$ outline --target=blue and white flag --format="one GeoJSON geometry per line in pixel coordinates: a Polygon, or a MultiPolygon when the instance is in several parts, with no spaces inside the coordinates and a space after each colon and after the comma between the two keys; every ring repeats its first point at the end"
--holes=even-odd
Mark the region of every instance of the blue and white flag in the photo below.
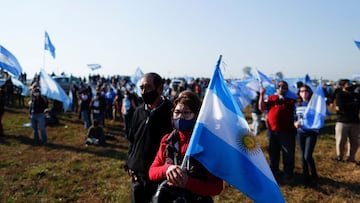
{"type": "Polygon", "coordinates": [[[0,45],[0,68],[5,70],[16,77],[17,78],[19,77],[22,71],[22,68],[19,63],[15,56],[5,48],[4,47],[0,45]]]}
{"type": "Polygon", "coordinates": [[[248,81],[246,80],[233,80],[226,83],[232,95],[239,106],[241,110],[245,109],[251,102],[256,96],[256,92],[247,87],[248,81]]]}
{"type": "Polygon", "coordinates": [[[55,59],[55,48],[51,42],[50,38],[47,32],[45,30],[45,42],[44,49],[49,51],[50,52],[52,57],[55,59]]]}
{"type": "Polygon", "coordinates": [[[303,118],[303,122],[302,127],[305,129],[319,129],[323,127],[324,125],[325,119],[327,112],[327,108],[326,104],[323,90],[321,85],[318,85],[309,102],[305,110],[303,118]]]}
{"type": "Polygon", "coordinates": [[[197,160],[210,172],[214,175],[222,179],[238,189],[256,202],[285,202],[279,187],[257,142],[256,137],[251,134],[248,124],[238,105],[236,103],[225,83],[224,79],[219,66],[221,59],[221,55],[206,93],[186,154],[186,158],[183,164],[184,167],[186,159],[190,156],[197,160]]]}
{"type": "Polygon", "coordinates": [[[359,50],[360,48],[360,41],[354,41],[356,46],[358,47],[359,50]]]}
{"type": "Polygon", "coordinates": [[[310,78],[310,77],[307,73],[305,76],[305,85],[309,86],[313,92],[317,89],[313,86],[312,81],[310,78]]]}
{"type": "Polygon", "coordinates": [[[60,85],[53,79],[43,70],[41,70],[40,73],[40,86],[41,94],[49,98],[60,101],[63,103],[64,112],[66,112],[69,107],[70,103],[70,99],[60,85]]]}
{"type": "Polygon", "coordinates": [[[88,67],[93,71],[101,68],[101,65],[99,64],[87,64],[88,67]]]}
{"type": "Polygon", "coordinates": [[[265,87],[264,88],[273,84],[272,80],[266,75],[260,71],[258,70],[256,71],[258,80],[261,87],[265,87]]]}
{"type": "Polygon", "coordinates": [[[141,89],[140,91],[139,86],[138,84],[143,76],[144,74],[140,67],[138,67],[135,72],[131,77],[130,79],[132,84],[136,85],[135,86],[135,89],[134,90],[138,96],[141,96],[141,89]]]}
{"type": "Polygon", "coordinates": [[[14,86],[16,86],[16,87],[21,89],[22,90],[21,95],[24,96],[24,97],[29,95],[29,89],[24,83],[17,79],[13,77],[11,77],[11,80],[14,86]]]}

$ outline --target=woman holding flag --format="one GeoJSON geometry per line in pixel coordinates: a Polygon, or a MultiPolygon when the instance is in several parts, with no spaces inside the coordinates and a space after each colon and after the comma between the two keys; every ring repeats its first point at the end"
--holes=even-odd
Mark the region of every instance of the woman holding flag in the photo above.
{"type": "Polygon", "coordinates": [[[153,199],[153,202],[172,202],[177,199],[185,200],[188,202],[213,202],[212,197],[221,193],[223,186],[222,180],[216,177],[206,170],[203,165],[192,158],[190,158],[184,169],[180,165],[183,159],[189,144],[191,136],[200,108],[201,104],[200,100],[196,94],[190,91],[183,91],[174,102],[173,119],[173,124],[175,128],[172,132],[166,135],[162,138],[158,152],[149,170],[149,176],[150,180],[159,182],[163,181],[153,199]]]}
{"type": "Polygon", "coordinates": [[[319,133],[319,129],[307,129],[303,121],[305,112],[309,102],[313,94],[311,88],[307,85],[300,85],[299,89],[297,94],[298,98],[296,106],[296,115],[294,125],[297,129],[297,136],[299,143],[300,148],[302,165],[304,180],[306,185],[313,185],[317,183],[318,177],[314,160],[312,155],[316,144],[319,133]]]}

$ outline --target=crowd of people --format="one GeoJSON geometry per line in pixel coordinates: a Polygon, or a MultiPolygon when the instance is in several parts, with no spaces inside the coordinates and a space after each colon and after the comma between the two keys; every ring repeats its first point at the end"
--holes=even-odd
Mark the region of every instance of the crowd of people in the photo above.
{"type": "MultiPolygon", "coordinates": [[[[172,85],[171,80],[164,80],[159,74],[152,72],[144,75],[138,83],[139,91],[136,91],[136,86],[127,78],[118,78],[114,77],[108,80],[99,77],[95,79],[91,78],[87,84],[84,79],[72,85],[70,89],[74,104],[71,109],[83,121],[86,134],[84,144],[104,145],[106,141],[104,133],[105,119],[116,121],[120,119],[123,124],[123,134],[130,144],[125,169],[131,179],[131,202],[159,202],[165,196],[159,196],[159,188],[167,188],[160,191],[166,191],[170,188],[186,191],[192,202],[212,202],[212,196],[219,194],[223,188],[222,181],[214,176],[195,160],[190,159],[184,168],[180,166],[187,148],[195,122],[201,106],[201,102],[206,90],[208,80],[195,79],[190,85],[186,82],[172,85]]],[[[313,155],[321,129],[308,129],[303,126],[303,118],[305,110],[313,94],[312,89],[307,85],[301,84],[297,86],[297,99],[287,97],[289,89],[288,83],[281,80],[276,83],[276,92],[265,99],[266,90],[261,87],[252,104],[252,128],[254,136],[261,133],[260,121],[265,117],[268,141],[269,166],[276,178],[281,174],[284,179],[293,179],[295,163],[295,151],[297,140],[300,150],[301,162],[304,184],[312,186],[316,185],[319,177],[313,155]],[[279,168],[281,159],[283,168],[279,168]]],[[[355,159],[358,148],[358,141],[360,134],[360,122],[359,118],[360,102],[359,86],[347,79],[343,79],[338,82],[339,87],[335,89],[325,85],[323,89],[327,105],[336,111],[337,118],[335,127],[336,153],[335,161],[354,163],[360,165],[355,159]]],[[[49,111],[47,98],[41,95],[41,88],[39,82],[39,78],[35,78],[31,87],[31,100],[29,110],[35,141],[43,144],[47,144],[46,123],[45,113],[49,111]]],[[[3,127],[1,123],[6,103],[6,93],[3,86],[0,89],[1,98],[0,105],[0,136],[3,136],[3,127]]],[[[167,194],[166,198],[177,198],[167,194]]]]}

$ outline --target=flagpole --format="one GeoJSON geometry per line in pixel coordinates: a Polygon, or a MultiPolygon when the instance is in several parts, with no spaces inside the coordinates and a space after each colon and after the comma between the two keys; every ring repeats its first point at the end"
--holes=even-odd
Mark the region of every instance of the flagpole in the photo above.
{"type": "MultiPolygon", "coordinates": [[[[45,47],[43,47],[43,68],[45,71],[45,47]]],[[[42,46],[45,46],[46,41],[46,37],[44,37],[44,45],[42,46]]]]}
{"type": "MultiPolygon", "coordinates": [[[[190,156],[186,153],[184,157],[181,165],[181,168],[184,172],[186,168],[187,167],[189,162],[190,156]]],[[[222,59],[222,55],[220,55],[216,65],[216,68],[220,68],[221,61],[222,59]]],[[[209,88],[212,83],[210,80],[209,88]]]]}

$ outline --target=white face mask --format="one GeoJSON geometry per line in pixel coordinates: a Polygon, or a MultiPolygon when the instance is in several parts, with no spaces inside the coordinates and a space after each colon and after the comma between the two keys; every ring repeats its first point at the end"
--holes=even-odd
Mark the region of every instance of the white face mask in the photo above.
{"type": "Polygon", "coordinates": [[[84,94],[81,95],[82,100],[87,100],[88,99],[88,95],[84,94]]]}
{"type": "Polygon", "coordinates": [[[34,96],[36,97],[40,95],[40,93],[38,92],[34,92],[33,95],[34,96]]]}

